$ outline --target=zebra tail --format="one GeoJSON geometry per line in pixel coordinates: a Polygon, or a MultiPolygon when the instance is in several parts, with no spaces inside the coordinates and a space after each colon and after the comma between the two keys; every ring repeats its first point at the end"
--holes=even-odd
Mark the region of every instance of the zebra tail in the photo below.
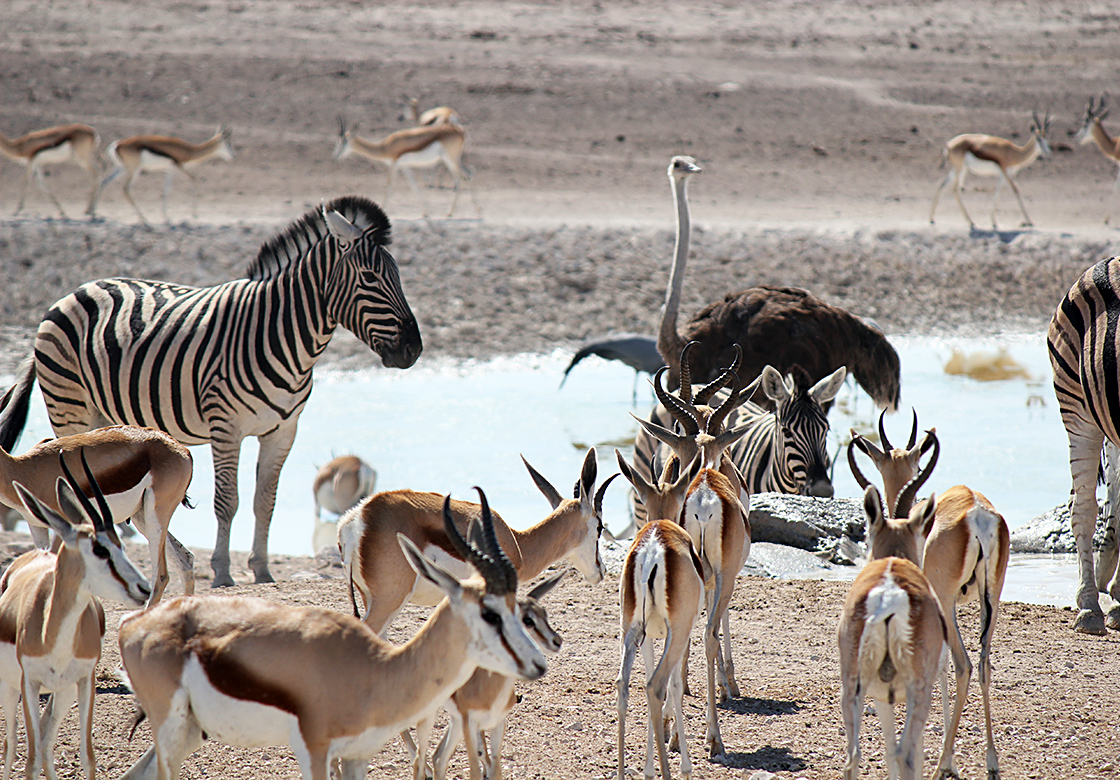
{"type": "Polygon", "coordinates": [[[31,392],[36,378],[35,361],[34,355],[30,355],[21,368],[19,377],[14,385],[8,389],[0,400],[0,448],[9,453],[14,450],[27,423],[31,392]]]}

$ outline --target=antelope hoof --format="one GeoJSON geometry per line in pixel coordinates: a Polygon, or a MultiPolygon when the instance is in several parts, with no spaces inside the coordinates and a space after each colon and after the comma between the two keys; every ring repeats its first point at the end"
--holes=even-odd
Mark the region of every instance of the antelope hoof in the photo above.
{"type": "Polygon", "coordinates": [[[1109,628],[1115,630],[1120,631],[1120,604],[1112,607],[1107,614],[1105,621],[1105,625],[1109,628]]]}
{"type": "Polygon", "coordinates": [[[671,735],[668,741],[668,749],[672,752],[679,752],[679,736],[675,728],[671,733],[671,735]]]}
{"type": "Polygon", "coordinates": [[[1107,632],[1105,626],[1104,614],[1098,608],[1097,610],[1083,609],[1079,612],[1074,624],[1074,630],[1080,633],[1095,635],[1105,635],[1107,632]]]}
{"type": "Polygon", "coordinates": [[[937,777],[938,780],[944,780],[951,778],[954,780],[961,780],[960,775],[956,768],[951,766],[952,767],[943,768],[938,772],[937,777]]]}
{"type": "Polygon", "coordinates": [[[708,735],[707,742],[709,753],[709,759],[714,759],[725,755],[725,749],[721,739],[718,734],[716,735],[708,735]]]}

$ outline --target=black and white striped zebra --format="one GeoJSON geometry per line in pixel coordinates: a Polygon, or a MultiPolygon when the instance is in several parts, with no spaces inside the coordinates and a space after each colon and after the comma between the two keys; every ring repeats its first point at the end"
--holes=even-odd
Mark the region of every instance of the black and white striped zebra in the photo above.
{"type": "MultiPolygon", "coordinates": [[[[727,413],[722,427],[726,432],[746,427],[746,432],[729,446],[726,453],[744,476],[747,493],[773,492],[828,497],[833,495],[826,444],[829,425],[823,405],[836,397],[847,373],[843,367],[811,386],[808,374],[795,368],[785,379],[774,367],[766,366],[760,378],[761,391],[775,404],[772,411],[748,401],[727,413]]],[[[657,481],[672,449],[653,435],[644,423],[635,441],[634,465],[648,480],[657,481]]],[[[673,430],[675,421],[664,403],[659,403],[651,413],[650,422],[664,430],[673,430]]],[[[722,404],[731,391],[724,389],[707,396],[713,408],[722,404]]],[[[639,528],[645,519],[644,507],[634,502],[635,521],[639,528]]],[[[703,392],[697,385],[697,396],[703,392]]]]}
{"type": "MultiPolygon", "coordinates": [[[[1120,570],[1113,576],[1111,584],[1099,583],[1094,567],[1092,544],[1097,515],[1096,486],[1103,445],[1106,441],[1120,446],[1120,304],[1120,256],[1100,261],[1081,276],[1059,304],[1049,327],[1047,342],[1053,374],[1055,392],[1069,440],[1073,496],[1071,523],[1075,538],[1079,564],[1079,584],[1076,599],[1079,610],[1074,626],[1077,631],[1095,634],[1106,634],[1106,626],[1120,630],[1120,606],[1112,606],[1106,620],[1100,605],[1098,591],[1107,589],[1113,599],[1120,600],[1120,570]]],[[[1109,544],[1116,545],[1114,533],[1109,544]]]]}
{"type": "Polygon", "coordinates": [[[211,443],[214,465],[218,533],[212,560],[215,586],[234,584],[229,572],[229,532],[238,503],[237,478],[241,440],[256,435],[260,444],[254,505],[256,524],[250,565],[258,582],[269,581],[267,538],[280,471],[295,438],[298,418],[311,393],[313,368],[339,324],[352,332],[380,355],[385,366],[406,368],[414,364],[423,348],[418,327],[401,288],[396,262],[387,250],[391,223],[378,206],[363,197],[343,197],[305,215],[263,246],[245,278],[205,289],[133,279],[106,279],[88,283],[52,306],[38,329],[33,355],[0,418],[0,444],[10,451],[24,426],[32,385],[38,376],[54,432],[61,436],[116,423],[159,428],[186,445],[211,443]]]}

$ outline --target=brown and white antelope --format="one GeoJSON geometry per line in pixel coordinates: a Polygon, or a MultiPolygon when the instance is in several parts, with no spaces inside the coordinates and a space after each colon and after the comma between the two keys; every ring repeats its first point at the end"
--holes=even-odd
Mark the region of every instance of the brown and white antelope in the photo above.
{"type": "MultiPolygon", "coordinates": [[[[128,426],[113,426],[43,441],[21,455],[10,455],[0,446],[0,503],[18,510],[23,515],[38,546],[44,549],[50,543],[47,525],[23,502],[11,483],[19,481],[55,513],[62,513],[62,508],[53,501],[55,481],[63,476],[63,456],[74,463],[79,452],[89,463],[114,523],[132,522],[148,540],[152,572],[160,571],[161,539],[166,536],[188,595],[194,592],[193,554],[169,533],[169,523],[178,505],[190,506],[186,493],[193,475],[193,459],[188,449],[167,435],[153,429],[128,426]]],[[[169,580],[165,567],[153,583],[154,602],[159,600],[169,580]]],[[[94,495],[95,487],[89,480],[79,478],[77,483],[87,495],[94,495]]]]}
{"type": "Polygon", "coordinates": [[[462,121],[456,110],[448,106],[439,106],[420,112],[419,107],[419,99],[410,97],[409,102],[410,115],[415,125],[419,127],[447,123],[462,127],[462,121]]]}
{"type": "Polygon", "coordinates": [[[884,424],[885,411],[880,414],[878,426],[882,449],[850,428],[851,438],[848,447],[848,462],[857,483],[861,489],[866,489],[870,483],[860,470],[853,451],[857,448],[869,456],[882,477],[887,515],[893,518],[907,517],[918,492],[931,475],[939,456],[939,441],[936,436],[936,428],[926,431],[921,441],[917,441],[917,415],[913,410],[912,427],[906,448],[895,448],[888,439],[884,424]],[[920,464],[921,458],[932,449],[932,454],[925,467],[920,464]]]}
{"type": "Polygon", "coordinates": [[[177,778],[183,760],[201,745],[204,738],[241,746],[291,745],[304,780],[328,780],[334,761],[340,761],[342,780],[364,779],[369,757],[408,726],[428,718],[480,667],[524,679],[537,679],[546,672],[546,659],[525,629],[516,598],[517,572],[498,544],[489,512],[484,511],[470,543],[457,530],[449,496],[444,502],[444,531],[450,545],[484,577],[462,581],[425,556],[413,541],[400,534],[395,541],[415,573],[446,596],[414,637],[400,647],[387,642],[356,618],[322,608],[285,606],[259,599],[184,597],[122,620],[120,631],[121,657],[141,706],[151,721],[155,743],[126,774],[125,778],[177,778]]]}
{"type": "Polygon", "coordinates": [[[924,729],[931,709],[934,684],[944,665],[948,651],[946,622],[939,601],[922,569],[922,540],[934,520],[936,501],[933,497],[916,507],[907,520],[885,519],[878,489],[869,485],[864,496],[870,561],[856,578],[844,604],[838,632],[841,679],[841,707],[847,742],[847,758],[843,770],[844,780],[859,780],[860,730],[865,695],[873,697],[886,744],[885,754],[890,780],[921,780],[922,775],[924,729]],[[905,721],[897,746],[894,703],[906,701],[905,721]]]}
{"type": "Polygon", "coordinates": [[[648,712],[647,748],[644,777],[655,777],[655,749],[663,780],[671,778],[665,734],[665,706],[668,700],[673,709],[683,778],[690,778],[692,770],[684,724],[682,666],[687,653],[689,635],[702,607],[705,592],[702,566],[687,532],[673,520],[659,519],[648,523],[639,530],[627,554],[620,579],[621,628],[621,663],[617,682],[618,738],[617,742],[618,762],[617,780],[626,780],[625,720],[628,707],[630,678],[636,654],[641,649],[645,671],[648,712]],[[655,639],[663,640],[661,659],[655,659],[655,639]]]}
{"type": "Polygon", "coordinates": [[[1037,112],[1033,112],[1030,127],[1031,139],[1021,146],[1002,138],[981,134],[963,134],[955,137],[948,142],[942,156],[949,161],[952,169],[938,185],[930,211],[930,223],[934,224],[934,215],[941,192],[946,185],[953,184],[955,197],[971,228],[975,229],[975,224],[965,208],[961,195],[967,173],[972,172],[981,175],[995,175],[1000,177],[993,197],[991,218],[993,229],[997,229],[996,220],[996,209],[998,198],[1005,182],[1009,184],[1015,194],[1024,218],[1024,227],[1033,225],[1027,213],[1018,189],[1012,178],[1019,171],[1040,157],[1047,158],[1051,151],[1048,139],[1050,116],[1048,111],[1044,120],[1039,120],[1037,112]]]}
{"type": "Polygon", "coordinates": [[[169,221],[166,202],[176,170],[193,179],[189,169],[211,159],[233,160],[234,154],[230,141],[231,129],[224,125],[208,140],[195,144],[176,137],[156,135],[139,135],[113,142],[108,149],[108,155],[116,166],[100,182],[101,189],[125,173],[123,191],[126,198],[145,224],[150,224],[133,198],[131,188],[140,173],[148,171],[162,171],[166,172],[162,198],[162,208],[165,221],[169,221]]]}
{"type": "MultiPolygon", "coordinates": [[[[468,758],[471,780],[502,780],[501,748],[509,713],[518,700],[514,678],[479,668],[464,685],[453,694],[448,709],[450,725],[436,749],[433,758],[433,780],[445,780],[448,763],[460,741],[464,742],[468,758]]],[[[559,652],[563,640],[549,623],[546,610],[540,601],[559,581],[567,571],[561,571],[538,584],[518,600],[523,624],[530,635],[547,657],[559,652]]]]}
{"type": "MultiPolygon", "coordinates": [[[[439,123],[400,130],[379,141],[370,141],[357,135],[357,124],[349,126],[339,117],[339,137],[333,153],[334,159],[340,160],[354,154],[389,166],[389,177],[382,205],[387,206],[398,168],[402,170],[412,189],[423,205],[423,216],[427,217],[429,211],[427,201],[418,187],[412,172],[412,168],[428,168],[442,163],[452,175],[454,182],[454,194],[447,218],[453,216],[462,182],[468,180],[462,164],[462,156],[466,138],[465,131],[460,125],[453,123],[439,123]]],[[[473,201],[475,196],[467,183],[473,201]]],[[[476,201],[475,208],[480,211],[476,201]]]]}
{"type": "MultiPolygon", "coordinates": [[[[955,740],[972,676],[972,663],[965,648],[957,619],[957,604],[976,601],[980,604],[980,678],[986,729],[986,763],[989,780],[997,780],[999,776],[998,755],[994,743],[990,709],[991,646],[1009,559],[1009,531],[1005,521],[983,494],[959,484],[943,492],[936,499],[935,521],[926,531],[923,544],[923,569],[938,599],[949,627],[948,638],[955,673],[956,695],[951,709],[949,705],[947,668],[942,670],[941,685],[945,729],[942,753],[938,765],[938,778],[959,777],[955,764],[955,740]]],[[[936,462],[939,445],[933,430],[927,432],[922,444],[915,445],[916,413],[907,451],[891,450],[889,458],[872,457],[883,478],[886,495],[901,494],[893,513],[896,518],[909,511],[918,487],[927,480],[936,462]],[[919,469],[920,450],[933,446],[934,454],[924,469],[919,469]]],[[[868,483],[858,471],[849,445],[849,461],[858,480],[864,488],[868,483]]],[[[875,446],[856,444],[870,455],[875,446]]],[[[880,437],[888,445],[880,418],[880,437]]]]}
{"type": "Polygon", "coordinates": [[[1118,165],[1117,176],[1110,193],[1106,210],[1104,224],[1109,224],[1117,195],[1120,190],[1120,136],[1110,136],[1103,126],[1102,121],[1109,113],[1104,95],[1100,97],[1099,104],[1094,105],[1094,99],[1090,98],[1088,104],[1084,121],[1082,126],[1074,137],[1075,142],[1081,145],[1095,143],[1105,157],[1118,165]]]}
{"type": "Polygon", "coordinates": [[[99,136],[93,128],[83,124],[66,124],[31,132],[16,138],[8,138],[0,133],[0,153],[25,167],[18,205],[13,215],[18,215],[24,206],[28,185],[33,177],[42,191],[49,197],[64,218],[66,214],[59,200],[47,187],[42,174],[42,167],[73,161],[89,174],[92,182],[88,204],[85,213],[92,216],[95,209],[101,171],[101,162],[98,148],[100,143],[99,136]]]}
{"type": "Polygon", "coordinates": [[[374,492],[377,476],[376,471],[359,457],[352,455],[342,455],[334,458],[317,471],[312,487],[315,505],[313,540],[313,550],[317,552],[325,547],[337,545],[337,522],[325,522],[321,520],[321,510],[325,508],[329,512],[340,516],[360,501],[374,492]]]}
{"type": "MultiPolygon", "coordinates": [[[[373,630],[382,634],[406,602],[434,606],[438,594],[409,568],[404,557],[390,544],[398,533],[412,539],[426,555],[461,577],[467,572],[465,559],[450,546],[441,520],[441,499],[438,494],[408,490],[381,492],[367,498],[339,521],[338,542],[351,587],[355,616],[364,611],[364,620],[373,630]]],[[[558,560],[568,560],[591,585],[601,581],[605,572],[599,553],[598,543],[602,528],[602,500],[612,476],[595,492],[597,469],[595,449],[591,447],[585,457],[575,499],[564,499],[542,475],[525,462],[533,480],[554,509],[543,521],[524,531],[512,530],[496,512],[492,516],[498,540],[522,579],[533,579],[558,560]]],[[[480,504],[452,499],[451,511],[457,526],[464,530],[471,520],[480,516],[480,504]]]]}
{"type": "Polygon", "coordinates": [[[16,709],[21,696],[27,737],[26,778],[37,780],[44,769],[51,780],[56,780],[52,751],[61,721],[77,699],[79,703],[80,760],[87,780],[95,780],[95,762],[91,731],[94,693],[94,673],[100,657],[106,619],[99,598],[114,599],[132,606],[142,606],[153,596],[148,581],[128,558],[115,531],[109,507],[83,455],[81,459],[87,481],[93,486],[93,501],[86,498],[81,487],[61,462],[65,476],[50,484],[53,508],[17,481],[14,489],[30,513],[56,533],[61,542],[56,551],[34,550],[17,557],[0,579],[0,699],[6,720],[6,747],[2,779],[8,780],[17,748],[16,709]],[[44,718],[39,715],[40,691],[54,694],[44,718]]]}

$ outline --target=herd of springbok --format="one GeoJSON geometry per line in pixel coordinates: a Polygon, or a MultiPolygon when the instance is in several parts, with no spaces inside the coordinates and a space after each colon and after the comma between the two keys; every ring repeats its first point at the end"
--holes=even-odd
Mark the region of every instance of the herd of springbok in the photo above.
{"type": "MultiPolygon", "coordinates": [[[[22,211],[32,178],[65,219],[66,213],[56,195],[47,187],[43,174],[43,167],[70,162],[77,164],[90,176],[91,187],[85,214],[94,218],[101,191],[110,183],[123,176],[123,195],[145,225],[150,223],[133,196],[133,186],[140,173],[161,171],[166,173],[161,202],[164,219],[168,222],[167,200],[175,173],[179,172],[192,179],[191,169],[211,159],[231,161],[234,155],[230,127],[222,126],[210,139],[197,143],[166,135],[139,135],[113,141],[102,154],[99,133],[86,124],[70,123],[31,132],[13,139],[0,134],[0,154],[23,166],[25,171],[14,216],[22,211]],[[111,166],[106,173],[104,160],[106,156],[111,166]]],[[[469,174],[463,162],[466,130],[458,113],[450,107],[440,106],[420,113],[414,98],[410,105],[415,126],[393,133],[378,142],[357,135],[357,127],[339,117],[339,136],[333,155],[337,161],[353,154],[388,166],[389,178],[382,204],[387,205],[397,171],[403,171],[417,197],[423,204],[423,215],[428,217],[428,204],[415,182],[411,169],[444,166],[454,179],[454,195],[447,216],[454,214],[461,185],[465,182],[477,212],[482,213],[469,183],[469,174]]]]}
{"type": "MultiPolygon", "coordinates": [[[[19,456],[0,451],[0,502],[24,515],[40,548],[16,558],[0,579],[0,699],[7,729],[3,780],[8,780],[17,751],[16,711],[22,697],[28,778],[55,777],[53,747],[62,717],[79,701],[80,758],[87,780],[94,780],[93,679],[105,632],[103,597],[137,608],[122,618],[117,636],[125,673],[151,729],[153,744],[123,776],[128,780],[177,778],[184,762],[206,739],[241,746],[289,745],[305,780],[361,780],[373,755],[398,734],[411,752],[414,780],[443,779],[460,739],[465,743],[471,780],[501,780],[501,744],[519,680],[539,679],[562,643],[540,602],[562,576],[547,569],[568,562],[592,585],[607,576],[600,552],[603,497],[616,474],[600,482],[594,447],[587,453],[570,499],[527,462],[523,465],[552,508],[540,522],[521,532],[507,525],[478,488],[478,503],[407,489],[375,492],[376,472],[354,455],[334,458],[313,482],[317,539],[332,533],[346,573],[353,615],[256,599],[194,596],[193,556],[168,532],[172,514],[186,499],[194,467],[188,450],[166,434],[124,425],[44,441],[19,456]],[[402,646],[386,641],[387,629],[407,603],[433,607],[430,619],[402,646]],[[153,583],[128,559],[115,526],[130,519],[148,540],[153,583]],[[165,601],[168,544],[182,578],[185,596],[165,601]],[[429,762],[429,743],[441,708],[451,724],[429,762]],[[341,516],[336,524],[320,523],[321,508],[341,516]],[[524,596],[517,586],[545,576],[524,596]],[[41,712],[40,693],[52,694],[41,712]]],[[[974,669],[958,626],[957,604],[980,602],[979,680],[983,705],[988,780],[1001,777],[990,706],[991,649],[1009,557],[1008,524],[983,495],[964,485],[919,498],[941,452],[935,429],[919,434],[916,412],[906,447],[892,447],[879,417],[879,445],[853,431],[847,461],[864,492],[867,561],[839,611],[840,708],[847,739],[845,779],[859,778],[864,698],[871,696],[884,731],[889,776],[909,780],[923,777],[922,738],[938,682],[945,725],[937,778],[959,777],[954,749],[974,669]],[[882,482],[881,492],[858,467],[857,451],[869,458],[882,482]],[[901,733],[897,732],[894,705],[907,705],[901,733]]],[[[619,577],[620,662],[617,686],[617,779],[627,780],[626,722],[632,670],[639,651],[645,668],[648,721],[644,777],[671,777],[669,750],[679,750],[681,775],[693,774],[682,702],[688,690],[689,639],[702,613],[706,688],[704,745],[711,760],[725,756],[718,703],[738,696],[729,607],[751,546],[750,482],[728,452],[752,425],[732,414],[760,388],[784,381],[771,365],[744,388],[737,373],[742,351],[706,385],[691,385],[688,344],[680,352],[681,387],[669,393],[655,377],[660,399],[689,424],[671,430],[643,420],[643,429],[672,449],[654,480],[642,475],[616,450],[618,464],[649,518],[634,534],[619,577]]],[[[101,181],[95,158],[96,132],[73,125],[2,143],[40,181],[39,166],[74,154],[94,177],[90,212],[104,182],[126,174],[125,195],[140,170],[174,170],[213,156],[230,158],[228,129],[197,147],[169,137],[139,136],[109,146],[118,167],[101,181]]],[[[455,111],[443,108],[413,115],[418,125],[377,143],[364,141],[341,119],[336,157],[358,153],[406,169],[444,162],[458,181],[464,132],[455,111]]],[[[965,171],[993,167],[1014,187],[1010,174],[1045,151],[1049,119],[1035,119],[1031,149],[986,136],[959,136],[947,148],[958,197],[965,171]]],[[[1103,101],[1090,101],[1082,134],[1105,148],[1103,101]]],[[[825,381],[826,389],[843,382],[843,370],[825,381]]],[[[12,395],[0,399],[1,416],[12,395]]]]}

